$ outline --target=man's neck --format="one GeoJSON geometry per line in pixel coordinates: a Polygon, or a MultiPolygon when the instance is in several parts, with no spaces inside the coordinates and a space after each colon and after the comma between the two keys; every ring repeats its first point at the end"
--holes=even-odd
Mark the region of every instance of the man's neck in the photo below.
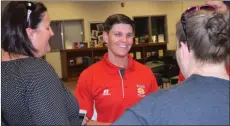
{"type": "Polygon", "coordinates": [[[121,68],[126,68],[127,67],[129,62],[128,55],[124,57],[120,57],[118,56],[112,55],[108,53],[108,58],[107,56],[108,59],[112,64],[121,68]]]}

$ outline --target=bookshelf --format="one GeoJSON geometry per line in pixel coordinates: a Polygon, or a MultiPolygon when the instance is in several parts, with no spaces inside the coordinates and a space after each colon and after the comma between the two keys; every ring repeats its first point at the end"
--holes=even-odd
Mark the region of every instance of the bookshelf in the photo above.
{"type": "MultiPolygon", "coordinates": [[[[64,81],[75,80],[78,78],[82,71],[88,67],[90,65],[101,59],[103,55],[107,52],[107,47],[99,47],[97,48],[89,48],[71,49],[61,50],[61,54],[60,52],[61,58],[62,74],[62,78],[64,81]],[[79,60],[79,58],[82,58],[82,60],[79,60]],[[89,60],[91,60],[91,63],[89,63],[89,60]],[[79,63],[77,62],[78,60],[79,62],[79,63]]],[[[150,52],[162,50],[167,50],[167,44],[166,42],[162,42],[160,43],[142,43],[137,45],[133,45],[130,51],[130,53],[133,53],[133,57],[139,62],[144,64],[147,58],[146,52],[150,52]],[[140,52],[140,57],[138,57],[137,52],[140,52]]]]}

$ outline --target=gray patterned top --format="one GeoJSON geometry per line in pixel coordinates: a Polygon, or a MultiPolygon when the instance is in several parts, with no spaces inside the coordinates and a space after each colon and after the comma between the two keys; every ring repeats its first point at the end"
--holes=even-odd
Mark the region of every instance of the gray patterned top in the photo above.
{"type": "Polygon", "coordinates": [[[77,125],[78,121],[79,107],[77,102],[73,95],[64,87],[63,82],[59,78],[54,70],[52,66],[43,59],[37,58],[24,58],[5,62],[1,62],[1,108],[2,124],[9,125],[77,125]]]}

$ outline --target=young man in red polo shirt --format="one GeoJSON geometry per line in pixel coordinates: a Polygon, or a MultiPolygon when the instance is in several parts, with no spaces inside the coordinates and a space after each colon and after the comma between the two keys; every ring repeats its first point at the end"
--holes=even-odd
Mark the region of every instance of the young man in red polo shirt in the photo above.
{"type": "MultiPolygon", "coordinates": [[[[230,1],[226,1],[214,0],[209,0],[204,3],[211,5],[212,5],[216,7],[218,12],[225,13],[229,13],[230,7],[230,1]]],[[[184,80],[185,80],[185,78],[180,71],[178,78],[178,83],[184,80]]],[[[228,66],[227,64],[226,69],[229,76],[230,74],[230,61],[227,61],[228,66]]]]}
{"type": "Polygon", "coordinates": [[[105,22],[104,25],[103,40],[107,43],[108,51],[103,57],[103,59],[89,67],[81,73],[77,85],[75,94],[78,101],[81,109],[87,110],[87,119],[88,117],[87,125],[108,125],[115,121],[125,110],[133,105],[139,101],[144,97],[150,93],[154,92],[159,89],[155,78],[152,72],[148,67],[141,64],[134,60],[129,54],[129,52],[133,44],[133,37],[134,23],[130,18],[125,15],[121,14],[115,14],[108,17],[105,22]]]}

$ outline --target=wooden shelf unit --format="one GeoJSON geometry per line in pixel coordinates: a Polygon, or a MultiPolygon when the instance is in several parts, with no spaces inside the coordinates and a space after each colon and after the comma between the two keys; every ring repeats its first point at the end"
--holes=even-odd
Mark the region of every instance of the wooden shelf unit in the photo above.
{"type": "MultiPolygon", "coordinates": [[[[61,60],[62,74],[62,78],[64,81],[75,80],[78,78],[82,71],[88,67],[88,65],[86,64],[80,64],[82,65],[74,64],[70,64],[70,60],[76,60],[76,57],[84,57],[86,56],[92,59],[99,56],[102,57],[107,51],[107,47],[100,47],[96,48],[87,48],[73,49],[61,50],[61,60]]],[[[141,59],[137,59],[137,61],[143,63],[144,65],[146,58],[146,52],[149,52],[161,50],[167,50],[167,44],[166,42],[163,42],[159,43],[144,43],[136,45],[133,45],[130,51],[130,53],[133,53],[134,55],[134,59],[136,59],[136,52],[141,52],[141,59]]]]}

